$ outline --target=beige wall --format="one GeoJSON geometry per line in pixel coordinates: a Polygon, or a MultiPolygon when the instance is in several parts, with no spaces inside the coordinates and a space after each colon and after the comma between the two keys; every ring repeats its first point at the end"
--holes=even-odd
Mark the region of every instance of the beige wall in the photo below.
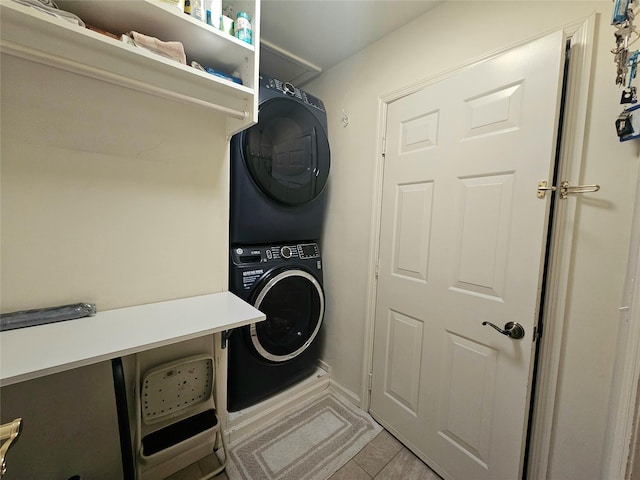
{"type": "Polygon", "coordinates": [[[633,142],[619,143],[614,131],[614,122],[622,108],[619,104],[620,90],[615,84],[615,67],[610,50],[613,46],[613,29],[610,24],[612,2],[552,1],[453,1],[440,6],[323,74],[304,88],[325,100],[329,118],[329,134],[332,150],[332,161],[327,218],[324,238],[325,286],[328,300],[326,320],[327,340],[323,358],[331,367],[334,380],[358,397],[362,389],[364,334],[367,323],[367,291],[371,270],[371,238],[373,221],[374,175],[378,162],[379,98],[395,90],[461,65],[495,51],[553,30],[599,11],[582,177],[585,183],[599,183],[603,189],[596,195],[581,198],[578,208],[566,332],[563,346],[549,479],[599,479],[617,330],[618,315],[625,275],[638,165],[638,145],[633,142]],[[350,126],[342,128],[342,109],[350,115],[350,126]]]}
{"type": "MultiPolygon", "coordinates": [[[[169,101],[69,73],[2,55],[1,220],[1,312],[87,301],[95,303],[99,311],[220,291],[227,289],[228,157],[224,117],[202,108],[169,101]]],[[[24,418],[24,434],[10,455],[8,478],[68,478],[77,473],[84,478],[114,480],[121,471],[114,419],[113,386],[108,362],[1,389],[2,422],[19,415],[24,418]],[[86,414],[78,417],[80,407],[86,414]]]]}
{"type": "Polygon", "coordinates": [[[228,168],[224,118],[202,108],[172,102],[3,55],[2,60],[2,119],[1,182],[2,247],[1,296],[3,312],[82,301],[96,302],[98,311],[225,290],[227,279],[228,168]]]}

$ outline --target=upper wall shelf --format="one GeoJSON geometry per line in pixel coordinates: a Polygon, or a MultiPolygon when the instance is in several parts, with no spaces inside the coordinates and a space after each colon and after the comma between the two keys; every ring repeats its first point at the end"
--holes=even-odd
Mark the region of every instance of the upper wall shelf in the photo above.
{"type": "Polygon", "coordinates": [[[76,14],[86,23],[118,35],[132,30],[167,41],[180,41],[184,44],[188,65],[194,60],[203,65],[228,73],[239,72],[243,81],[242,85],[217,77],[85,28],[9,0],[0,0],[0,50],[5,53],[148,93],[200,105],[220,111],[227,115],[229,136],[257,122],[257,89],[258,81],[260,0],[231,2],[237,11],[247,11],[252,17],[254,45],[250,45],[191,17],[181,12],[176,8],[159,0],[89,0],[79,1],[59,0],[55,3],[63,10],[76,14]]]}

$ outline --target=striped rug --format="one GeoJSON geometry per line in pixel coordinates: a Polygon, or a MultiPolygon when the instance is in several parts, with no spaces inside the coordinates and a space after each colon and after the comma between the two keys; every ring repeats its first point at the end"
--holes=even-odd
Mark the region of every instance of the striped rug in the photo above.
{"type": "Polygon", "coordinates": [[[228,480],[326,480],[357,453],[381,431],[381,427],[367,414],[333,393],[326,393],[320,397],[278,418],[259,431],[237,441],[229,446],[229,461],[227,467],[228,480]]]}

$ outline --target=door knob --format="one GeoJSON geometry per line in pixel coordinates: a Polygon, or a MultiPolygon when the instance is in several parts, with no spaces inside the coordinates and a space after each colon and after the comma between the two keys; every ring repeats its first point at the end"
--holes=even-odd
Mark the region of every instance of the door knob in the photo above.
{"type": "Polygon", "coordinates": [[[525,331],[523,327],[519,323],[513,322],[507,322],[503,329],[488,321],[484,321],[481,325],[488,325],[504,335],[514,339],[521,339],[525,336],[525,331]]]}

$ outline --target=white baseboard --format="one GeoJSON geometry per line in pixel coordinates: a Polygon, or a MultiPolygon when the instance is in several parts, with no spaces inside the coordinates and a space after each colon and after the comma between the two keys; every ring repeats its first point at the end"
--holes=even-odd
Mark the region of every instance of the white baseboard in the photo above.
{"type": "Polygon", "coordinates": [[[317,364],[319,368],[323,369],[324,370],[328,373],[331,374],[331,368],[328,364],[321,360],[318,360],[317,364]]]}
{"type": "Polygon", "coordinates": [[[362,409],[361,400],[359,396],[349,389],[340,384],[333,379],[330,379],[330,388],[334,391],[340,396],[350,401],[354,405],[358,408],[362,409]]]}

